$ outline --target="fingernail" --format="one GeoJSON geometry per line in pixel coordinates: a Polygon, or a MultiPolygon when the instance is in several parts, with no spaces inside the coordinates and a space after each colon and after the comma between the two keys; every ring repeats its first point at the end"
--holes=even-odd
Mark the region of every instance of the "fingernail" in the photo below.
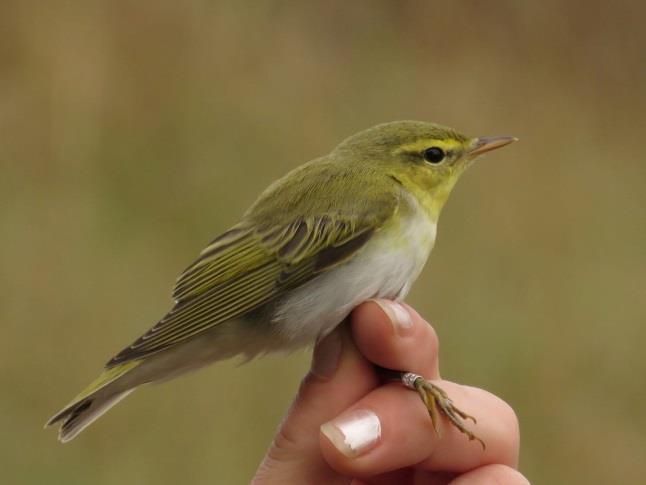
{"type": "Polygon", "coordinates": [[[332,377],[338,366],[342,349],[342,341],[339,328],[317,343],[314,349],[311,367],[311,372],[318,377],[326,380],[332,377]]]}
{"type": "Polygon", "coordinates": [[[348,457],[355,457],[360,455],[373,448],[377,443],[381,435],[381,425],[378,416],[373,412],[369,410],[354,410],[326,423],[321,426],[321,431],[341,453],[348,457]]]}
{"type": "Polygon", "coordinates": [[[399,303],[393,301],[382,299],[374,299],[373,301],[379,305],[389,318],[397,335],[404,335],[410,334],[413,324],[410,314],[404,306],[399,303]]]}

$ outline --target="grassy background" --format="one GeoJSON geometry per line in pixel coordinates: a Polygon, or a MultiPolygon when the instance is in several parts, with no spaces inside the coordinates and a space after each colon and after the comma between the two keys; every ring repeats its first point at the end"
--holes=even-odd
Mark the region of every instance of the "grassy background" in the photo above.
{"type": "Polygon", "coordinates": [[[645,63],[639,61],[645,43],[644,2],[561,1],[437,2],[432,1],[222,2],[44,2],[7,0],[0,3],[0,282],[2,334],[0,341],[0,465],[3,483],[93,484],[138,483],[243,483],[251,476],[309,363],[308,353],[262,359],[241,368],[227,362],[173,383],[137,392],[72,444],[62,447],[41,424],[98,372],[103,362],[167,311],[172,280],[209,240],[231,224],[269,182],[300,163],[324,153],[349,134],[379,122],[397,119],[425,119],[447,124],[471,135],[514,134],[521,142],[484,160],[461,181],[444,212],[436,250],[408,300],[439,329],[443,371],[447,378],[487,388],[511,403],[520,415],[523,437],[521,470],[535,483],[635,483],[643,478],[646,315],[646,163],[644,155],[645,63]],[[255,393],[238,385],[243,378],[254,383],[255,393]]]}

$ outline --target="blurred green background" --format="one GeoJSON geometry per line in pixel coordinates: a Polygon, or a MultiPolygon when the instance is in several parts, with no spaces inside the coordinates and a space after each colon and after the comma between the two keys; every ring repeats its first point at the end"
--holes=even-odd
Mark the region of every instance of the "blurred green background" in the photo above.
{"type": "Polygon", "coordinates": [[[522,428],[521,470],[535,483],[636,483],[643,479],[646,448],[644,407],[646,376],[646,166],[644,154],[645,80],[643,2],[562,1],[436,2],[432,1],[222,2],[46,2],[6,0],[0,3],[0,280],[2,335],[0,342],[0,467],[3,483],[92,484],[245,483],[253,473],[309,364],[309,352],[261,359],[243,367],[227,362],[177,381],[137,392],[68,446],[61,446],[41,425],[95,375],[107,359],[158,319],[169,308],[172,280],[211,238],[235,222],[261,189],[294,166],[325,153],[346,136],[380,122],[399,119],[433,120],[473,135],[512,134],[522,141],[483,160],[460,182],[444,212],[435,252],[408,300],[437,327],[441,340],[443,377],[490,389],[517,410],[522,428]],[[255,393],[238,385],[241,378],[254,383],[255,393]]]}

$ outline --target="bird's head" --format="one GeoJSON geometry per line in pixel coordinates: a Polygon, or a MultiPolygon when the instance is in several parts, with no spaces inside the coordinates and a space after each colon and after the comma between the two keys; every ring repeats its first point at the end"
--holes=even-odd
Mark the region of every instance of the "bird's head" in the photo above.
{"type": "Polygon", "coordinates": [[[428,122],[412,121],[397,121],[379,125],[356,134],[342,142],[335,150],[343,159],[380,171],[402,185],[418,198],[432,215],[436,218],[460,175],[471,165],[474,160],[483,154],[517,140],[510,136],[500,136],[469,138],[450,128],[428,122]]]}

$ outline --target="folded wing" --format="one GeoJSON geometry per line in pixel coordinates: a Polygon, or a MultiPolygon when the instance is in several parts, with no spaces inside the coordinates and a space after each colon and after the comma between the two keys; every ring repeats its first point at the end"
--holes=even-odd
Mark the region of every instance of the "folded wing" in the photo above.
{"type": "Polygon", "coordinates": [[[176,283],[173,294],[176,304],[168,314],[144,334],[108,362],[108,367],[155,353],[179,344],[225,321],[239,317],[258,308],[348,259],[364,245],[397,208],[397,198],[390,198],[389,202],[380,205],[378,210],[367,214],[353,213],[346,216],[340,213],[314,216],[308,218],[296,217],[291,222],[282,224],[258,223],[248,219],[217,238],[203,251],[198,259],[181,274],[176,283]]]}

